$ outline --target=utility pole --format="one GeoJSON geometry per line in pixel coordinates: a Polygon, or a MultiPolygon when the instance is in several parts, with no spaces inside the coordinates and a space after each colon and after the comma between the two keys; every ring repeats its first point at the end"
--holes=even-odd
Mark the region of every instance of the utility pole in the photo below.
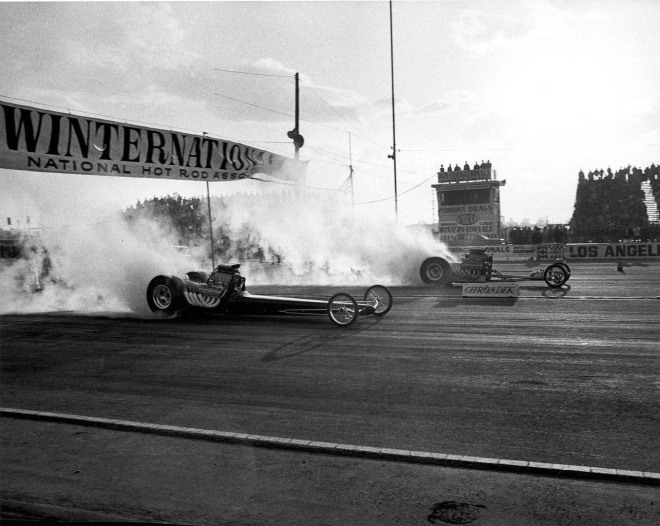
{"type": "Polygon", "coordinates": [[[304,138],[299,132],[299,75],[297,71],[294,76],[295,80],[295,116],[294,129],[288,132],[287,131],[287,136],[292,139],[294,144],[295,150],[295,159],[298,160],[299,158],[299,149],[303,146],[304,142],[304,138]]]}
{"type": "Polygon", "coordinates": [[[351,193],[352,206],[354,210],[354,195],[353,176],[354,170],[353,172],[352,159],[351,134],[350,131],[349,133],[348,131],[349,139],[349,176],[351,192],[351,193]]]}
{"type": "Polygon", "coordinates": [[[397,179],[396,147],[395,116],[394,82],[394,69],[393,46],[393,33],[392,10],[392,1],[390,0],[389,4],[390,18],[390,33],[391,55],[392,103],[393,142],[392,154],[387,156],[393,160],[394,174],[395,217],[398,221],[398,202],[397,179]]]}
{"type": "MultiPolygon", "coordinates": [[[[297,71],[295,74],[295,128],[296,134],[299,138],[299,79],[299,75],[297,71]]],[[[294,137],[295,155],[295,159],[298,160],[299,158],[299,153],[300,145],[298,141],[294,137]]]]}
{"type": "Polygon", "coordinates": [[[210,194],[209,183],[207,179],[206,183],[207,189],[207,199],[208,209],[209,221],[210,235],[211,253],[211,257],[212,269],[215,269],[214,256],[214,245],[213,234],[212,215],[210,198],[210,194]]]}
{"type": "MultiPolygon", "coordinates": [[[[211,256],[212,269],[216,268],[215,267],[214,258],[214,243],[213,236],[212,215],[210,197],[210,191],[209,182],[207,179],[206,183],[207,191],[207,201],[209,221],[210,240],[211,256]]],[[[207,132],[203,132],[203,137],[208,137],[207,132]]]]}

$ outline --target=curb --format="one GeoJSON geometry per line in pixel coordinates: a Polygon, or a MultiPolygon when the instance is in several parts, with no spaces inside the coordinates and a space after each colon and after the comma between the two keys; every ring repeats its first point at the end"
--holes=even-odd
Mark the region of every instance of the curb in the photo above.
{"type": "Polygon", "coordinates": [[[258,435],[253,434],[217,431],[167,425],[151,424],[131,421],[9,408],[0,408],[0,415],[4,417],[29,420],[56,422],[184,438],[261,447],[373,459],[388,461],[414,463],[458,468],[500,471],[568,478],[582,478],[613,482],[622,482],[643,485],[660,486],[660,473],[524,461],[447,454],[386,448],[258,435]]]}

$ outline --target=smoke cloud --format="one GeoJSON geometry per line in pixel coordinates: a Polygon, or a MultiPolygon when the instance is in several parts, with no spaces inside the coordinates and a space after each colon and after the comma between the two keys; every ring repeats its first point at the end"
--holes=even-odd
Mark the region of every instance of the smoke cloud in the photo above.
{"type": "Polygon", "coordinates": [[[86,313],[150,315],[146,302],[146,288],[150,280],[159,273],[176,274],[184,270],[186,264],[191,264],[176,249],[166,226],[145,220],[128,223],[118,213],[93,223],[82,223],[57,229],[42,229],[37,236],[25,236],[22,240],[24,256],[17,260],[4,261],[0,273],[0,293],[3,299],[0,305],[0,314],[63,311],[86,313]]]}
{"type": "Polygon", "coordinates": [[[224,228],[231,230],[233,238],[240,239],[242,232],[257,232],[259,244],[264,252],[266,262],[244,262],[249,285],[259,283],[339,285],[345,284],[370,285],[377,282],[386,285],[412,285],[420,283],[419,267],[423,259],[432,255],[451,257],[444,244],[438,243],[429,232],[414,231],[394,221],[359,211],[323,194],[306,191],[295,195],[279,196],[261,196],[253,199],[251,207],[245,202],[229,203],[226,212],[224,228]],[[272,264],[274,256],[280,256],[274,260],[282,264],[272,264]]]}
{"type": "MultiPolygon", "coordinates": [[[[303,191],[284,195],[269,194],[229,196],[222,210],[214,210],[214,227],[230,238],[230,247],[216,264],[241,263],[248,286],[270,284],[295,285],[412,285],[420,283],[419,266],[424,258],[433,255],[450,257],[445,246],[434,240],[431,235],[413,231],[390,220],[358,212],[324,194],[303,191]],[[247,258],[237,248],[248,237],[260,248],[262,257],[247,258]]],[[[0,260],[0,314],[64,311],[92,314],[151,316],[146,301],[146,288],[152,278],[160,274],[181,276],[191,270],[210,270],[207,240],[201,240],[197,249],[185,252],[176,249],[177,241],[171,225],[145,217],[129,222],[118,211],[99,220],[88,220],[56,229],[42,228],[37,238],[25,238],[26,251],[23,258],[16,260],[0,260]]]]}

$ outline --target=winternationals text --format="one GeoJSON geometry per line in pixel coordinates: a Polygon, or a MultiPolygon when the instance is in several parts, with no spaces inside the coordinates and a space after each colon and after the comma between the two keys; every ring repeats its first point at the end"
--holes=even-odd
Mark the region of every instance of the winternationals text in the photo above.
{"type": "Polygon", "coordinates": [[[139,126],[35,108],[6,102],[1,102],[2,114],[0,118],[0,168],[38,172],[79,173],[99,175],[219,181],[239,180],[252,177],[257,174],[266,174],[290,181],[304,172],[306,163],[238,143],[202,136],[139,126]]]}

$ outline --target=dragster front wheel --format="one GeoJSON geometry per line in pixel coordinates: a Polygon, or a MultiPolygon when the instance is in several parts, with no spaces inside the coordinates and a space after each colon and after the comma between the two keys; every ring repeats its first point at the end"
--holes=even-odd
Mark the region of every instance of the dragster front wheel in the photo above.
{"type": "Polygon", "coordinates": [[[452,272],[450,263],[444,259],[439,257],[433,257],[425,260],[420,267],[420,277],[424,282],[438,286],[443,286],[451,282],[452,272]]]}
{"type": "Polygon", "coordinates": [[[544,272],[544,280],[549,287],[556,288],[560,287],[566,283],[571,275],[567,265],[562,263],[555,263],[546,268],[544,272]]]}
{"type": "Polygon", "coordinates": [[[175,314],[180,310],[182,300],[178,288],[172,279],[162,276],[158,276],[149,283],[147,290],[147,302],[152,312],[156,314],[161,314],[170,316],[175,314]]]}
{"type": "Polygon", "coordinates": [[[391,292],[385,286],[379,285],[375,285],[366,290],[364,297],[364,300],[375,304],[374,306],[375,310],[374,315],[379,316],[383,316],[389,312],[393,303],[393,298],[391,292]]]}
{"type": "Polygon", "coordinates": [[[332,296],[328,303],[327,312],[329,317],[332,322],[339,326],[345,327],[351,325],[357,320],[359,312],[357,301],[350,295],[342,292],[332,296]]]}

